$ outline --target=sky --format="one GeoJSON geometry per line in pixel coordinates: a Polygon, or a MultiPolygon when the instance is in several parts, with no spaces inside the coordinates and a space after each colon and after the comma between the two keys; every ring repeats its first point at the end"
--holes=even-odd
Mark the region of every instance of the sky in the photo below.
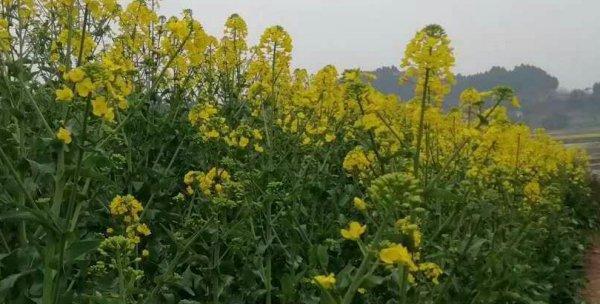
{"type": "Polygon", "coordinates": [[[536,65],[559,79],[560,87],[568,89],[591,87],[593,83],[600,82],[600,0],[188,0],[161,0],[161,12],[167,16],[180,14],[183,9],[190,8],[209,34],[221,37],[224,21],[233,13],[239,13],[248,24],[250,42],[255,43],[265,28],[274,25],[282,25],[293,38],[293,65],[313,72],[328,64],[333,64],[340,70],[348,68],[374,69],[381,66],[398,65],[402,58],[405,46],[417,30],[428,24],[435,23],[442,25],[451,39],[456,58],[455,73],[470,74],[486,71],[493,66],[513,67],[522,63],[536,65]]]}

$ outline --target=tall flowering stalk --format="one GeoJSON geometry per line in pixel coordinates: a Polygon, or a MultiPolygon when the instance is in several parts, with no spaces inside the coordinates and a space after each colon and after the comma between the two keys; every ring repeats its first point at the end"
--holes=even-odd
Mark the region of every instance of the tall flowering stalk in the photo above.
{"type": "Polygon", "coordinates": [[[420,162],[423,136],[426,128],[425,115],[428,107],[432,106],[437,107],[441,107],[444,96],[450,92],[450,87],[454,82],[454,76],[451,70],[455,61],[450,42],[443,28],[438,25],[429,25],[419,31],[406,47],[405,53],[401,65],[405,70],[402,80],[414,79],[415,83],[415,96],[418,96],[420,105],[417,130],[416,131],[416,141],[414,161],[414,169],[415,174],[420,175],[420,162]]]}

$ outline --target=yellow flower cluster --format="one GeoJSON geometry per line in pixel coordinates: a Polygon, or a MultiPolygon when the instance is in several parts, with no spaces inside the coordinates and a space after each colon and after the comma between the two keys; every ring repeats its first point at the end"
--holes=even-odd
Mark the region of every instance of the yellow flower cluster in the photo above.
{"type": "Polygon", "coordinates": [[[225,123],[225,118],[218,116],[218,108],[211,104],[206,103],[204,104],[198,104],[191,109],[188,115],[188,119],[193,126],[198,128],[199,133],[202,139],[206,141],[208,140],[220,138],[223,134],[226,134],[229,130],[225,123]]]}
{"type": "Polygon", "coordinates": [[[64,79],[68,82],[60,88],[56,90],[56,101],[63,102],[71,101],[76,95],[82,98],[91,98],[92,112],[95,116],[99,117],[108,122],[113,122],[115,118],[115,106],[122,110],[127,109],[128,105],[126,98],[133,90],[133,85],[126,74],[132,68],[126,63],[117,63],[117,60],[108,53],[100,63],[89,63],[82,67],[78,67],[70,70],[64,74],[64,79]],[[74,93],[71,88],[75,89],[74,93]]]}
{"type": "Polygon", "coordinates": [[[534,203],[538,203],[541,202],[542,198],[542,192],[539,183],[535,181],[531,181],[524,186],[523,191],[524,195],[528,202],[534,203]]]}
{"type": "Polygon", "coordinates": [[[460,102],[462,106],[477,106],[481,105],[484,97],[482,95],[479,91],[474,88],[468,88],[461,93],[459,97],[460,102]]]}
{"type": "Polygon", "coordinates": [[[72,141],[72,136],[70,131],[69,130],[62,127],[61,127],[56,134],[56,138],[65,144],[69,145],[72,141]]]}
{"type": "Polygon", "coordinates": [[[291,87],[292,94],[289,98],[280,100],[277,107],[278,115],[277,123],[285,132],[296,135],[303,145],[321,146],[335,141],[343,126],[342,121],[346,118],[348,109],[343,94],[343,89],[339,84],[337,70],[332,66],[327,66],[317,72],[311,80],[305,70],[295,70],[291,87]]]}
{"type": "Polygon", "coordinates": [[[165,64],[171,63],[169,67],[173,74],[173,78],[179,80],[178,83],[184,85],[191,71],[198,69],[205,60],[205,51],[212,45],[213,38],[205,33],[200,23],[192,18],[190,11],[185,11],[183,18],[179,19],[175,17],[171,17],[165,26],[167,38],[161,40],[161,46],[160,53],[169,60],[165,64]]]}
{"type": "MultiPolygon", "coordinates": [[[[450,86],[454,83],[455,78],[451,70],[455,61],[450,45],[450,41],[445,32],[439,25],[430,25],[419,31],[406,47],[404,59],[402,60],[401,67],[405,68],[404,81],[413,78],[416,80],[415,93],[415,98],[421,98],[425,90],[428,90],[431,97],[431,101],[440,106],[444,96],[450,92],[450,86]]],[[[429,100],[427,100],[425,104],[429,104],[429,100]]]]}
{"type": "Polygon", "coordinates": [[[555,205],[560,204],[560,196],[544,197],[543,188],[553,181],[559,182],[562,177],[568,177],[570,181],[581,183],[585,177],[585,166],[586,156],[582,151],[565,149],[562,145],[541,132],[532,133],[526,126],[506,124],[494,124],[479,133],[472,140],[474,149],[469,158],[470,165],[467,175],[470,180],[484,187],[494,187],[512,194],[523,193],[528,203],[538,203],[543,201],[555,205]]]}
{"type": "Polygon", "coordinates": [[[131,195],[122,196],[117,194],[109,204],[110,213],[114,216],[123,216],[123,221],[127,224],[135,223],[139,221],[139,214],[143,211],[143,207],[137,199],[131,195]]]}
{"type": "Polygon", "coordinates": [[[365,211],[368,207],[368,205],[363,199],[356,197],[353,199],[353,203],[354,207],[360,211],[365,211]]]}
{"type": "Polygon", "coordinates": [[[242,124],[229,133],[224,139],[227,144],[232,147],[237,147],[243,149],[251,147],[255,151],[261,153],[265,151],[262,145],[263,137],[262,132],[258,129],[254,129],[248,126],[249,125],[242,124]]]}
{"type": "Polygon", "coordinates": [[[245,61],[244,57],[245,57],[248,47],[245,40],[248,34],[247,26],[244,20],[237,14],[232,14],[225,23],[225,28],[224,35],[220,42],[218,49],[216,51],[217,65],[220,71],[232,75],[227,79],[233,83],[240,81],[239,76],[239,70],[245,61]]]}
{"type": "Polygon", "coordinates": [[[246,124],[242,123],[236,127],[232,128],[227,124],[225,118],[219,115],[219,111],[217,107],[211,104],[206,103],[204,104],[198,104],[193,107],[188,114],[188,119],[192,126],[196,127],[200,136],[204,141],[217,140],[222,139],[225,143],[231,147],[237,147],[243,149],[250,148],[259,153],[264,152],[263,143],[263,134],[260,129],[253,128],[246,124]]]}
{"type": "Polygon", "coordinates": [[[373,152],[365,153],[362,147],[358,146],[349,152],[344,159],[343,164],[343,168],[348,172],[359,176],[363,176],[368,172],[366,171],[372,170],[372,165],[375,160],[375,155],[373,152]]]}
{"type": "Polygon", "coordinates": [[[184,182],[186,186],[186,192],[190,195],[194,194],[196,187],[200,190],[203,195],[209,198],[216,196],[224,196],[227,185],[231,182],[231,175],[225,170],[220,168],[214,167],[206,172],[194,171],[189,171],[184,177],[184,182]]]}
{"type": "Polygon", "coordinates": [[[430,262],[417,263],[419,253],[417,252],[412,255],[409,249],[401,244],[393,243],[379,251],[379,259],[385,264],[389,266],[394,266],[399,265],[404,267],[409,272],[408,277],[409,282],[413,284],[415,283],[415,278],[413,274],[421,273],[428,279],[435,284],[439,284],[438,278],[444,272],[437,264],[430,262]]]}
{"type": "Polygon", "coordinates": [[[12,39],[11,35],[9,31],[9,25],[8,20],[4,19],[0,19],[0,51],[2,52],[6,52],[11,50],[11,43],[12,39]]]}
{"type": "Polygon", "coordinates": [[[411,223],[410,219],[411,218],[407,217],[402,219],[397,220],[395,224],[396,228],[405,235],[410,236],[412,243],[412,248],[418,249],[421,243],[422,235],[418,225],[411,223]]]}
{"type": "Polygon", "coordinates": [[[259,42],[254,51],[255,60],[251,62],[248,71],[248,78],[254,80],[248,91],[248,96],[252,104],[254,110],[252,114],[257,117],[262,111],[264,106],[268,105],[273,106],[277,105],[280,100],[285,100],[289,99],[291,78],[290,68],[292,45],[292,40],[288,33],[280,26],[274,26],[266,29],[261,37],[259,42]]]}
{"type": "MultiPolygon", "coordinates": [[[[125,226],[125,234],[130,241],[134,244],[139,244],[141,236],[148,236],[152,233],[146,224],[140,222],[140,214],[143,210],[143,207],[137,199],[131,195],[126,195],[124,196],[118,195],[113,198],[109,205],[109,209],[112,216],[120,218],[125,226]]],[[[108,232],[113,233],[115,229],[109,228],[108,232]]]]}
{"type": "Polygon", "coordinates": [[[335,286],[336,282],[335,274],[331,273],[328,275],[318,275],[313,277],[313,282],[318,285],[325,289],[331,289],[335,286]]]}

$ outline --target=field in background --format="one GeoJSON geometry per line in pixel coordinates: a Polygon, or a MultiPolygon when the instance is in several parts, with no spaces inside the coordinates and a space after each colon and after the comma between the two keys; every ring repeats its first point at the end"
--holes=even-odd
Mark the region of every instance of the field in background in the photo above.
{"type": "Polygon", "coordinates": [[[550,132],[553,137],[563,142],[567,147],[578,147],[586,149],[588,151],[590,158],[590,167],[593,175],[600,176],[600,129],[588,129],[584,130],[569,130],[550,132]]]}

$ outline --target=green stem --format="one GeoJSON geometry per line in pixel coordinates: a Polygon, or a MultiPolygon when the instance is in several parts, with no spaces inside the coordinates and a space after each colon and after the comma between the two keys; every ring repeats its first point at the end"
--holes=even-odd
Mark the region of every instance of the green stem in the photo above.
{"type": "Polygon", "coordinates": [[[398,266],[397,271],[398,278],[399,298],[399,304],[405,304],[407,299],[406,293],[407,289],[406,290],[408,275],[407,267],[403,265],[400,266],[398,266]]]}
{"type": "Polygon", "coordinates": [[[429,84],[430,73],[430,69],[428,67],[425,72],[425,78],[423,86],[423,91],[421,101],[420,113],[418,129],[417,134],[417,139],[416,150],[414,158],[414,173],[417,178],[419,175],[419,165],[420,159],[421,145],[423,134],[425,113],[427,104],[426,104],[428,88],[429,84]]]}
{"type": "Polygon", "coordinates": [[[267,291],[266,302],[267,304],[271,304],[272,298],[271,300],[272,294],[271,296],[272,288],[271,282],[272,268],[272,255],[270,247],[272,243],[272,224],[271,219],[272,207],[271,198],[268,199],[267,206],[267,215],[266,222],[267,220],[266,235],[266,242],[268,245],[267,249],[265,277],[265,281],[267,291]]]}
{"type": "Polygon", "coordinates": [[[126,266],[122,264],[121,252],[117,252],[117,262],[119,278],[118,277],[119,285],[119,291],[122,303],[122,304],[126,304],[127,295],[126,294],[127,292],[125,284],[125,279],[123,271],[123,268],[126,266]]]}

